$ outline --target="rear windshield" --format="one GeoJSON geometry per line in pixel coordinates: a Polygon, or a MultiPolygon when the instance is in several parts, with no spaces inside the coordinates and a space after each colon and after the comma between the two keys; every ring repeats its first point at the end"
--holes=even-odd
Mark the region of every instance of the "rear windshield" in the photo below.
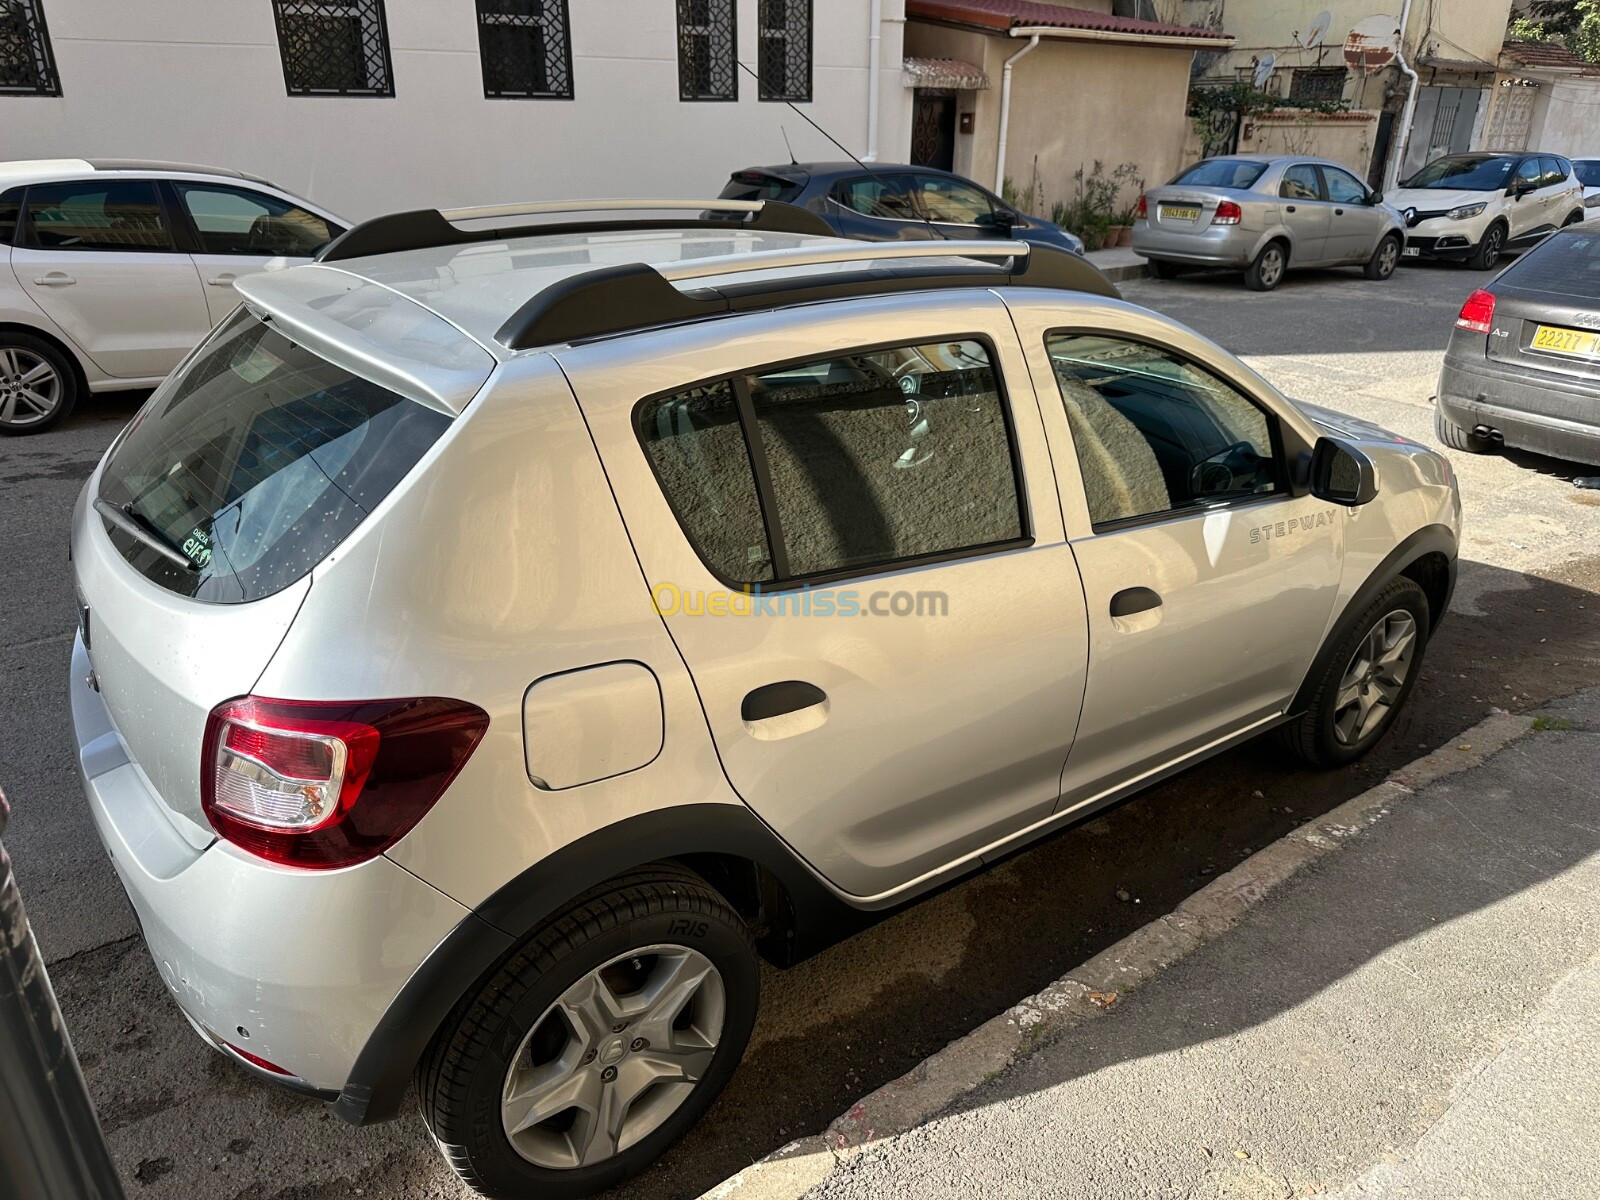
{"type": "Polygon", "coordinates": [[[1565,232],[1551,237],[1525,253],[1503,272],[1496,282],[1514,288],[1541,291],[1600,302],[1600,233],[1565,232]]]}
{"type": "Polygon", "coordinates": [[[121,513],[122,523],[105,522],[113,543],[129,564],[168,590],[209,602],[240,604],[270,595],[299,580],[342,542],[409,471],[449,425],[448,417],[328,363],[241,309],[209,341],[203,349],[137,417],[107,462],[98,496],[121,513]]]}
{"type": "Polygon", "coordinates": [[[800,192],[801,184],[759,172],[740,172],[733,175],[720,194],[719,198],[746,201],[788,201],[800,192]]]}
{"type": "Polygon", "coordinates": [[[1190,166],[1171,181],[1175,184],[1243,190],[1252,187],[1266,169],[1266,163],[1243,160],[1223,159],[1210,159],[1190,166]]]}
{"type": "Polygon", "coordinates": [[[1435,160],[1425,166],[1401,185],[1406,188],[1451,190],[1492,191],[1503,189],[1509,181],[1510,174],[1517,161],[1514,157],[1500,156],[1465,155],[1435,160]]]}
{"type": "Polygon", "coordinates": [[[1584,187],[1600,187],[1600,160],[1576,161],[1573,166],[1578,179],[1584,187]]]}

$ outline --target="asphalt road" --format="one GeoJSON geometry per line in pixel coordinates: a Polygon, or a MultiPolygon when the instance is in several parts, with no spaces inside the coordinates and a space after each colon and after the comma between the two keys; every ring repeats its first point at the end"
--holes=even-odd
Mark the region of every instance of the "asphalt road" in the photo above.
{"type": "MultiPolygon", "coordinates": [[[[1478,458],[1456,454],[1468,521],[1458,595],[1404,716],[1386,742],[1359,765],[1326,775],[1299,769],[1266,744],[1247,745],[929,900],[787,973],[767,972],[762,1015],[745,1064],[706,1120],[649,1174],[616,1194],[665,1200],[694,1195],[787,1140],[819,1129],[854,1099],[1103,948],[1292,826],[1354,795],[1419,752],[1437,746],[1494,708],[1521,709],[1600,681],[1600,493],[1574,489],[1569,479],[1595,469],[1526,455],[1478,458]]],[[[91,398],[65,428],[31,439],[0,441],[0,511],[5,514],[0,586],[0,780],[17,810],[6,839],[113,1150],[135,1196],[156,1198],[462,1196],[415,1117],[367,1131],[350,1130],[317,1106],[257,1084],[197,1042],[160,985],[97,843],[73,774],[64,684],[74,619],[66,550],[67,513],[81,482],[136,405],[133,398],[91,398]]],[[[1248,294],[1234,276],[1126,284],[1128,298],[1168,312],[1237,351],[1289,394],[1357,414],[1432,444],[1430,394],[1453,314],[1482,275],[1423,265],[1376,284],[1348,271],[1292,276],[1275,294],[1248,294]]]]}

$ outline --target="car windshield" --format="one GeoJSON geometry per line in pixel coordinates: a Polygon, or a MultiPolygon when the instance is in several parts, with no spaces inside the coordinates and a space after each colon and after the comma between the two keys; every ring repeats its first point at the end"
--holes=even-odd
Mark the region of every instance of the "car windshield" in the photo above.
{"type": "Polygon", "coordinates": [[[1188,167],[1172,180],[1174,184],[1244,190],[1253,186],[1267,168],[1264,162],[1220,158],[1206,160],[1188,167]]]}
{"type": "Polygon", "coordinates": [[[1438,159],[1426,165],[1401,186],[1408,188],[1417,189],[1484,191],[1496,191],[1505,188],[1517,159],[1510,156],[1465,155],[1438,159]]]}
{"type": "Polygon", "coordinates": [[[1586,160],[1574,162],[1574,170],[1579,180],[1584,187],[1600,187],[1600,160],[1586,160]]]}
{"type": "Polygon", "coordinates": [[[1497,282],[1514,288],[1551,293],[1584,301],[1587,308],[1600,300],[1600,234],[1574,231],[1552,236],[1524,254],[1505,270],[1497,282]]]}

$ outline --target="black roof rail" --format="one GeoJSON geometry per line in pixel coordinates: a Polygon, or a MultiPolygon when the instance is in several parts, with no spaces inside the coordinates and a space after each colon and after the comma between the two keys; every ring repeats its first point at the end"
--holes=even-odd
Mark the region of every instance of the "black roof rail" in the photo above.
{"type": "Polygon", "coordinates": [[[711,228],[729,231],[777,232],[834,237],[838,235],[820,216],[804,208],[775,201],[623,199],[516,204],[447,210],[424,209],[390,214],[359,223],[325,246],[315,260],[329,262],[417,249],[558,234],[639,231],[655,229],[711,228]],[[666,218],[636,219],[601,217],[579,221],[542,221],[463,230],[459,223],[566,214],[620,213],[664,210],[678,215],[666,218]]]}
{"type": "Polygon", "coordinates": [[[607,267],[568,277],[535,294],[500,327],[496,339],[511,351],[572,342],[733,312],[757,310],[810,301],[959,287],[1029,286],[1067,290],[1121,299],[1119,290],[1092,263],[1064,249],[999,239],[982,241],[858,243],[701,258],[654,266],[641,263],[607,267]],[[858,269],[681,290],[674,283],[780,268],[851,264],[858,269]],[[974,260],[950,264],[949,258],[974,260]]]}

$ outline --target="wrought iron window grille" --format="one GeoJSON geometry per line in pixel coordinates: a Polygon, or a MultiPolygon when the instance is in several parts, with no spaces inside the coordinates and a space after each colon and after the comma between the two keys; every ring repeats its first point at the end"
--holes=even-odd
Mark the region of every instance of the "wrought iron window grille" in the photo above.
{"type": "Polygon", "coordinates": [[[42,0],[0,0],[0,94],[61,96],[61,86],[42,6],[42,0]]]}
{"type": "Polygon", "coordinates": [[[383,0],[273,0],[287,94],[301,96],[394,96],[392,61],[383,0]]]}
{"type": "Polygon", "coordinates": [[[678,0],[677,9],[680,91],[682,101],[736,101],[738,97],[735,0],[678,0]]]}
{"type": "Polygon", "coordinates": [[[485,97],[491,98],[524,99],[574,99],[574,93],[568,0],[476,0],[485,97]]]}
{"type": "Polygon", "coordinates": [[[758,53],[759,99],[764,101],[810,102],[812,98],[813,0],[759,0],[758,15],[759,42],[758,53]]]}

